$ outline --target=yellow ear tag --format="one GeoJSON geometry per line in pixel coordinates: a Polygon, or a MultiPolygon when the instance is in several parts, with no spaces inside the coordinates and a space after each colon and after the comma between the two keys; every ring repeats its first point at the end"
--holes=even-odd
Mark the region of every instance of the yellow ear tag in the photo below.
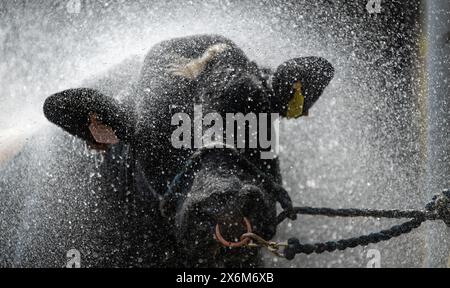
{"type": "Polygon", "coordinates": [[[304,103],[304,95],[303,95],[301,90],[302,86],[301,82],[297,81],[294,85],[295,92],[293,97],[290,100],[288,104],[287,115],[286,115],[288,119],[301,117],[303,113],[304,103]]]}

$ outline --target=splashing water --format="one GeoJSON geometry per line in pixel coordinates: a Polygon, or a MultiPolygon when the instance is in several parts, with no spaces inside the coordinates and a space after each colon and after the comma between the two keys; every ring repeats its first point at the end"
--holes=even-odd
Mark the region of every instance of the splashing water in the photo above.
{"type": "MultiPolygon", "coordinates": [[[[30,1],[3,1],[0,6],[0,154],[0,218],[0,266],[64,266],[66,255],[55,247],[73,248],[84,247],[84,256],[95,258],[102,253],[96,238],[86,236],[93,230],[100,232],[106,229],[98,212],[109,204],[99,204],[96,179],[102,177],[97,170],[102,156],[89,153],[80,141],[49,124],[43,117],[42,106],[44,99],[51,94],[84,83],[97,83],[107,94],[118,95],[138,75],[140,61],[148,49],[159,41],[185,35],[209,33],[221,34],[233,40],[254,60],[262,66],[274,68],[289,58],[312,55],[324,57],[334,64],[336,77],[310,112],[310,117],[282,122],[280,133],[280,157],[285,186],[297,205],[340,207],[397,208],[421,208],[436,191],[427,191],[427,154],[429,150],[426,98],[423,86],[425,77],[420,40],[425,37],[423,8],[420,4],[402,3],[384,3],[380,14],[367,12],[364,1],[297,1],[291,3],[275,0],[253,1],[154,1],[58,1],[41,3],[30,1]],[[63,225],[72,232],[66,243],[55,243],[45,237],[63,225]],[[95,82],[107,72],[113,80],[118,70],[109,70],[125,60],[120,68],[126,75],[121,83],[95,82]],[[10,155],[20,153],[18,159],[9,163],[10,155]]],[[[367,267],[369,249],[379,249],[381,256],[381,266],[446,266],[449,253],[446,238],[444,224],[438,223],[422,227],[412,234],[384,243],[332,254],[301,256],[290,262],[265,256],[266,267],[367,267]],[[432,241],[434,252],[426,249],[432,241]]],[[[295,222],[288,222],[279,226],[277,240],[295,236],[304,242],[309,242],[349,237],[378,230],[391,225],[393,221],[360,219],[346,220],[305,217],[295,222]]],[[[449,184],[448,174],[443,173],[444,184],[449,184]]],[[[437,116],[436,121],[447,121],[437,116]]]]}

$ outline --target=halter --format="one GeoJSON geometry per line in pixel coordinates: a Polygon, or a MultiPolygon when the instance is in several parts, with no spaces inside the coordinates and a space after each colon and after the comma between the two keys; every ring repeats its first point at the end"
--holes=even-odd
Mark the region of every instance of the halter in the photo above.
{"type": "MultiPolygon", "coordinates": [[[[169,185],[160,206],[162,212],[164,216],[167,216],[168,207],[175,208],[182,204],[186,196],[182,191],[186,190],[181,188],[188,188],[192,183],[194,170],[195,172],[206,155],[217,152],[213,144],[199,149],[190,156],[181,170],[173,179],[169,185]]],[[[292,211],[293,207],[292,201],[287,191],[279,184],[274,181],[271,176],[265,173],[238,151],[234,146],[225,145],[221,150],[226,150],[228,159],[234,159],[236,164],[240,165],[242,168],[251,173],[257,178],[265,189],[267,191],[272,194],[276,200],[280,204],[284,211],[292,211]]],[[[292,220],[296,220],[296,214],[287,213],[286,217],[292,220]]]]}

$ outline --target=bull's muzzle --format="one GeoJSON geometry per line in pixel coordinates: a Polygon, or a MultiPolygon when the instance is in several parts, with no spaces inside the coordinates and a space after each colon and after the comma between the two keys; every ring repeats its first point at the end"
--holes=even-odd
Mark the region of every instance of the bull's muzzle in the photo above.
{"type": "MultiPolygon", "coordinates": [[[[250,239],[241,237],[244,233],[255,232],[269,239],[274,236],[276,227],[275,221],[276,215],[275,200],[270,197],[258,187],[253,185],[245,185],[238,189],[226,189],[223,185],[210,187],[204,190],[194,184],[187,198],[178,210],[175,219],[175,235],[185,253],[189,255],[189,259],[198,259],[199,263],[209,266],[213,265],[234,266],[242,266],[246,263],[254,263],[258,253],[256,249],[251,249],[246,247],[250,239]]],[[[195,266],[203,266],[196,263],[191,263],[195,266]]]]}

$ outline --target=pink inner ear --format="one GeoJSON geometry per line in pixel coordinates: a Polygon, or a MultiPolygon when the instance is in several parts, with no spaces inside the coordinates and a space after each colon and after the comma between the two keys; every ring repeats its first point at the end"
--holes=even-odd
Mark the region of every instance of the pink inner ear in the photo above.
{"type": "Polygon", "coordinates": [[[97,143],[104,144],[117,144],[119,141],[113,129],[110,127],[99,122],[95,114],[91,114],[90,117],[90,122],[89,129],[94,139],[97,143]]]}

